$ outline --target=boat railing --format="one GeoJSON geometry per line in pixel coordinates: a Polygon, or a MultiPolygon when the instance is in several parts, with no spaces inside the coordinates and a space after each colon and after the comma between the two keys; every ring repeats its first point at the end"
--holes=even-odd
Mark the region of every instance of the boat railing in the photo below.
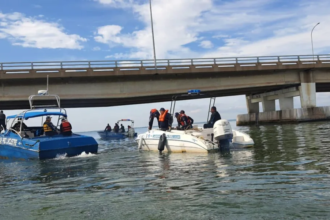
{"type": "Polygon", "coordinates": [[[39,109],[52,107],[56,107],[60,108],[60,97],[58,95],[48,94],[44,94],[40,95],[33,95],[29,96],[29,99],[30,109],[39,109]],[[33,101],[36,101],[36,99],[41,98],[38,100],[44,100],[48,98],[46,97],[51,98],[55,98],[56,104],[57,105],[35,105],[34,106],[33,101]]]}

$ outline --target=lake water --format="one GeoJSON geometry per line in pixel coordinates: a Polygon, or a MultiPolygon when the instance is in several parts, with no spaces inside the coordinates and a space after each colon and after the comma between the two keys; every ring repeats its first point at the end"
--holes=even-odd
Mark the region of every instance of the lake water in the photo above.
{"type": "MultiPolygon", "coordinates": [[[[83,155],[73,158],[60,157],[56,159],[43,161],[0,161],[0,219],[145,219],[308,219],[330,219],[330,144],[321,142],[330,136],[329,122],[318,122],[287,125],[274,125],[255,127],[240,127],[239,129],[249,133],[256,143],[254,148],[224,152],[205,154],[168,154],[160,155],[156,152],[138,152],[135,140],[107,141],[100,140],[96,132],[84,133],[93,136],[99,141],[99,154],[94,156],[83,155]]],[[[138,132],[144,132],[147,128],[139,128],[138,132]]]]}

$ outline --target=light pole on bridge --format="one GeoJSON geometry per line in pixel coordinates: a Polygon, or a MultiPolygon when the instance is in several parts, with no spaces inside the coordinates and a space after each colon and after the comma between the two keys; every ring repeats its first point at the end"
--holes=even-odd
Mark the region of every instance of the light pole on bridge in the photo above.
{"type": "Polygon", "coordinates": [[[313,38],[313,32],[316,27],[321,23],[319,21],[313,28],[311,32],[311,42],[312,48],[313,62],[314,64],[314,53],[313,38]]]}
{"type": "Polygon", "coordinates": [[[157,69],[156,54],[155,44],[154,29],[153,22],[152,7],[152,0],[149,0],[150,9],[151,23],[152,36],[153,42],[153,49],[154,59],[154,63],[156,71],[157,73],[157,69]]]}

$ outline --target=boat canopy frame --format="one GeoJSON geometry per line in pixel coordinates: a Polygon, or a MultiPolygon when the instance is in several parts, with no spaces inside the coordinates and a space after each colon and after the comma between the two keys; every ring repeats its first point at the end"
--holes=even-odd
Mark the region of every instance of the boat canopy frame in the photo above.
{"type": "Polygon", "coordinates": [[[128,119],[121,119],[117,121],[117,125],[118,124],[121,122],[131,122],[131,127],[134,128],[134,120],[128,119]]]}
{"type": "Polygon", "coordinates": [[[50,94],[39,94],[37,95],[32,95],[28,98],[30,106],[30,109],[26,110],[12,118],[7,117],[7,121],[8,123],[9,119],[13,119],[10,128],[7,129],[8,132],[6,133],[7,135],[9,131],[12,131],[17,134],[23,139],[21,135],[22,130],[24,121],[30,119],[25,117],[27,113],[44,109],[44,112],[47,112],[47,110],[52,109],[59,110],[59,114],[54,114],[54,112],[49,112],[49,114],[43,114],[39,116],[35,116],[37,117],[41,117],[42,118],[41,123],[41,127],[43,123],[43,118],[44,116],[53,115],[59,116],[56,125],[57,128],[59,125],[60,120],[61,116],[67,118],[67,113],[66,109],[60,107],[60,98],[58,95],[50,94]],[[41,98],[39,97],[44,97],[55,98],[56,102],[57,105],[43,105],[35,106],[34,107],[33,102],[36,98],[41,98]],[[14,122],[18,121],[21,120],[19,132],[11,128],[14,126],[14,122]]]}
{"type": "MultiPolygon", "coordinates": [[[[207,96],[207,94],[203,93],[202,94],[200,90],[189,90],[187,94],[184,94],[172,96],[172,99],[170,109],[170,114],[173,116],[175,112],[176,101],[178,101],[178,98],[183,97],[192,97],[197,96],[195,97],[202,96],[207,96]]],[[[208,122],[209,121],[211,105],[214,106],[216,101],[216,97],[210,97],[209,107],[208,114],[206,122],[208,122]],[[213,100],[213,105],[212,103],[213,100]]]]}

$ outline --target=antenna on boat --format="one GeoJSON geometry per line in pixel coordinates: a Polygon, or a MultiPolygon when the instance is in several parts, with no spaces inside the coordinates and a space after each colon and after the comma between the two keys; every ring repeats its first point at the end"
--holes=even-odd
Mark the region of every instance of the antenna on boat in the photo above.
{"type": "Polygon", "coordinates": [[[49,75],[47,75],[47,93],[48,95],[48,91],[49,79],[49,75]]]}

